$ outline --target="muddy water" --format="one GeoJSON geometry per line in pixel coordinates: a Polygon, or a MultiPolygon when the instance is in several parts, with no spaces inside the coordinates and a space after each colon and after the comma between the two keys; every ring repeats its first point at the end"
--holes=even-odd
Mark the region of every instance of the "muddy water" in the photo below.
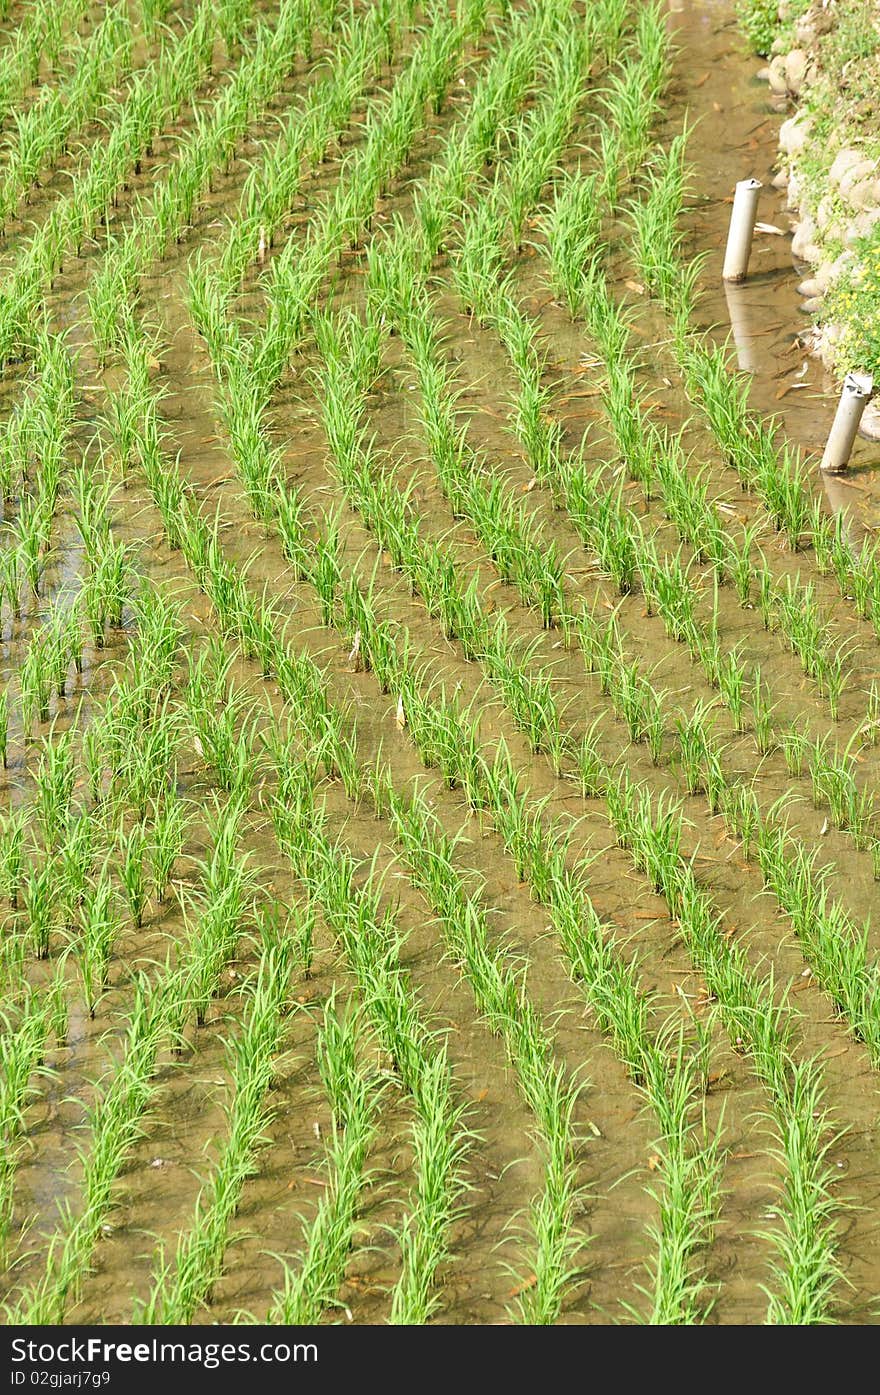
{"type": "MultiPolygon", "coordinates": [[[[700,313],[703,328],[711,328],[722,338],[729,333],[740,369],[753,375],[752,404],[763,414],[779,416],[784,435],[814,462],[820,457],[837,401],[835,386],[820,360],[808,353],[812,322],[795,287],[811,270],[791,254],[791,217],[786,208],[786,192],[773,189],[779,125],[789,112],[786,102],[772,97],[767,83],[756,76],[762,63],[748,52],[729,0],[670,0],[670,24],[682,49],[667,128],[670,135],[680,128],[685,111],[694,125],[688,151],[694,171],[685,250],[690,255],[709,252],[702,283],[705,291],[700,313]],[[762,182],[757,220],[782,232],[756,231],[746,283],[727,287],[720,277],[733,190],[737,181],[753,176],[762,182]]],[[[859,439],[854,449],[850,474],[839,477],[816,475],[832,509],[850,509],[855,523],[872,532],[880,523],[880,443],[859,439]]]]}

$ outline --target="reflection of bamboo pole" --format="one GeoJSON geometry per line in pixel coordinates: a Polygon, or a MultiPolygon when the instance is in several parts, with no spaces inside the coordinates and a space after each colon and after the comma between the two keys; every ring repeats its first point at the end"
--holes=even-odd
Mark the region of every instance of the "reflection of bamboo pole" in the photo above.
{"type": "Polygon", "coordinates": [[[758,195],[762,186],[759,180],[752,178],[737,182],[735,191],[722,274],[725,281],[739,282],[745,279],[747,272],[757,211],[758,195]]]}
{"type": "Polygon", "coordinates": [[[825,471],[834,472],[844,470],[847,466],[864,409],[872,394],[873,384],[871,375],[859,373],[848,373],[845,378],[839,403],[827,441],[820,468],[825,471]]]}
{"type": "Polygon", "coordinates": [[[750,322],[749,307],[740,292],[725,282],[724,289],[732,335],[736,349],[738,366],[741,371],[752,374],[757,371],[754,355],[754,337],[750,330],[750,322]]]}

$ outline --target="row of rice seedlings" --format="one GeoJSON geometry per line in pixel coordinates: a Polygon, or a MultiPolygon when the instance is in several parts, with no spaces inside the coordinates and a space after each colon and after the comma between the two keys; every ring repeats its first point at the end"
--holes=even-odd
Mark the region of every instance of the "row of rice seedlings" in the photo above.
{"type": "MultiPolygon", "coordinates": [[[[267,447],[262,423],[266,400],[265,388],[254,382],[249,356],[241,351],[237,328],[223,316],[233,285],[227,262],[211,276],[201,262],[191,269],[191,305],[209,346],[220,383],[220,409],[226,421],[236,466],[246,484],[255,514],[265,518],[275,512],[290,542],[291,559],[300,553],[295,541],[300,513],[288,491],[276,491],[277,473],[276,454],[267,447]]],[[[512,112],[523,95],[536,62],[534,40],[544,29],[544,11],[539,9],[517,19],[507,47],[492,61],[478,83],[467,120],[449,138],[444,151],[456,186],[434,188],[432,196],[441,201],[444,209],[443,220],[433,218],[434,236],[457,207],[458,194],[480,167],[508,112],[512,112]]],[[[233,265],[241,276],[242,262],[240,253],[233,265]]],[[[266,179],[273,175],[270,165],[266,179]]]]}
{"type": "Polygon", "coordinates": [[[312,12],[307,0],[283,0],[278,11],[269,20],[257,24],[241,62],[195,130],[185,140],[168,175],[153,187],[148,204],[140,204],[128,229],[113,246],[100,272],[91,280],[87,294],[99,360],[103,361],[118,331],[120,308],[132,302],[139,276],[175,242],[180,240],[202,197],[209,191],[218,170],[228,168],[250,123],[279,92],[298,55],[309,51],[312,39],[312,12]]]}
{"type": "Polygon", "coordinates": [[[210,1302],[212,1290],[222,1275],[231,1228],[247,1178],[257,1172],[260,1147],[265,1141],[265,1131],[276,1109],[269,1094],[277,1073],[276,1057],[283,1044],[289,1004],[289,985],[295,949],[294,941],[276,933],[264,942],[256,970],[242,985],[241,994],[247,1008],[243,1027],[231,1037],[227,1047],[227,1066],[231,1082],[231,1097],[224,1106],[226,1129],[219,1157],[197,1199],[192,1225],[180,1231],[173,1254],[160,1245],[154,1258],[150,1297],[135,1306],[134,1321],[159,1325],[191,1323],[198,1311],[210,1302]]]}
{"type": "MultiPolygon", "coordinates": [[[[548,751],[558,773],[562,757],[571,749],[553,701],[550,683],[540,677],[524,682],[523,661],[509,652],[505,621],[490,624],[480,615],[473,589],[463,589],[453,557],[421,544],[417,526],[406,514],[406,498],[380,479],[378,487],[370,481],[371,469],[358,440],[342,474],[352,503],[360,510],[396,566],[401,566],[426,599],[430,613],[440,614],[447,636],[461,638],[469,655],[480,657],[511,709],[517,724],[529,733],[533,749],[548,751]]],[[[600,662],[604,691],[611,691],[617,708],[627,721],[634,740],[648,740],[656,764],[662,753],[664,718],[661,699],[648,680],[606,647],[586,612],[575,627],[590,669],[600,662]]],[[[655,597],[674,638],[682,638],[687,625],[693,630],[691,595],[684,577],[644,546],[641,555],[654,557],[651,574],[642,566],[650,606],[655,597]],[[669,579],[669,595],[657,582],[669,579]]],[[[692,720],[678,723],[679,749],[689,792],[703,790],[703,748],[700,717],[697,713],[692,720]]],[[[864,986],[864,972],[852,973],[848,1005],[857,1007],[849,1016],[856,1032],[867,1040],[865,1020],[871,1021],[872,985],[864,986]]],[[[350,424],[357,421],[357,363],[348,360],[336,382],[350,385],[343,418],[350,424]]],[[[717,754],[708,769],[710,806],[717,813],[727,789],[717,754]]],[[[827,947],[815,965],[822,986],[833,987],[839,980],[827,947]]],[[[848,938],[837,933],[828,937],[836,955],[858,958],[858,949],[847,955],[848,938]]],[[[323,397],[325,409],[336,400],[336,392],[325,379],[323,397]]],[[[753,706],[761,698],[760,675],[756,673],[753,706]]],[[[331,425],[328,430],[334,454],[340,446],[331,425]]],[[[350,627],[360,632],[356,616],[349,615],[350,627]]],[[[737,690],[733,678],[728,687],[737,690]]]]}
{"type": "Polygon", "coordinates": [[[49,216],[20,251],[8,273],[8,284],[0,319],[0,362],[30,355],[36,329],[45,321],[45,295],[67,257],[80,253],[86,240],[93,236],[127,180],[158,134],[192,99],[211,67],[214,39],[224,15],[236,11],[238,0],[201,0],[190,24],[179,36],[167,36],[158,55],[141,71],[122,98],[107,105],[108,138],[89,152],[73,175],[71,191],[55,203],[49,216]]]}
{"type": "Polygon", "coordinates": [[[644,199],[633,207],[634,255],[650,289],[661,300],[674,325],[673,345],[690,395],[712,430],[728,463],[736,469],[744,489],[757,490],[777,530],[784,533],[793,551],[811,541],[819,573],[835,575],[841,596],[854,602],[858,616],[869,620],[880,635],[880,565],[876,543],[854,543],[844,516],[829,517],[810,485],[809,473],[799,456],[785,443],[778,449],[776,423],[760,421],[749,408],[750,376],[737,371],[725,346],[712,345],[691,327],[699,262],[687,266],[680,261],[680,215],[687,182],[685,158],[686,132],[656,157],[644,199]],[[652,274],[651,267],[662,265],[662,275],[652,274]]]}
{"type": "MultiPolygon", "coordinates": [[[[555,1070],[548,1079],[546,1072],[552,1049],[531,1010],[527,1012],[516,973],[502,971],[483,943],[486,926],[467,917],[472,930],[483,931],[470,947],[473,958],[472,971],[483,970],[481,992],[483,1009],[489,1013],[493,1026],[504,1034],[513,1057],[521,1071],[524,1091],[542,1126],[549,1151],[546,1193],[535,1209],[539,1265],[544,1277],[532,1297],[547,1321],[557,1314],[565,1287],[575,1277],[570,1258],[573,1211],[577,1197],[574,1169],[571,1113],[577,1091],[555,1070]],[[509,1015],[512,1002],[523,1022],[520,1027],[509,1015]]],[[[192,516],[184,526],[181,546],[190,559],[188,544],[207,528],[200,518],[192,516]]],[[[278,657],[271,621],[267,638],[274,650],[270,665],[263,660],[264,668],[275,668],[283,692],[287,674],[278,657]]],[[[328,773],[350,772],[350,751],[344,743],[341,751],[334,752],[328,773]]],[[[330,716],[313,674],[309,691],[313,702],[317,694],[320,717],[330,716]]],[[[205,583],[212,600],[218,595],[213,576],[205,576],[205,583]]],[[[290,675],[297,692],[301,692],[302,682],[296,670],[290,675]]],[[[206,572],[215,572],[214,561],[206,563],[206,572]]],[[[241,610],[233,623],[241,624],[241,610]]],[[[224,570],[228,578],[230,571],[228,564],[224,570]]]]}
{"type": "Polygon", "coordinates": [[[815,1061],[795,1061],[790,1054],[791,1028],[784,999],[778,1002],[772,973],[761,981],[749,970],[741,947],[726,943],[720,932],[718,915],[708,893],[698,883],[691,863],[681,856],[683,821],[681,808],[661,795],[655,805],[648,790],[632,781],[625,771],[607,786],[608,809],[620,842],[666,900],[694,960],[706,979],[736,1049],[746,1051],[770,1094],[777,1123],[781,1161],[785,1170],[784,1194],[779,1209],[783,1230],[769,1235],[781,1258],[774,1269],[778,1291],[770,1293],[768,1321],[801,1324],[830,1321],[834,1294],[840,1278],[835,1217],[828,1152],[836,1138],[822,1104],[822,1071],[815,1061]]]}
{"type": "MultiPolygon", "coordinates": [[[[764,818],[752,788],[742,778],[732,779],[724,771],[722,748],[713,731],[711,706],[703,701],[675,721],[679,764],[689,794],[706,793],[711,814],[722,813],[731,835],[742,840],[744,857],[750,861],[755,848],[766,886],[793,923],[817,982],[831,997],[853,1034],[865,1043],[874,1062],[880,1061],[877,1021],[880,968],[867,960],[868,926],[859,926],[840,901],[832,899],[827,887],[828,869],[816,870],[817,853],[779,824],[773,810],[764,818]]],[[[576,626],[589,671],[597,673],[618,714],[627,722],[632,740],[647,742],[655,763],[668,722],[665,699],[625,656],[617,619],[613,615],[602,623],[585,611],[576,626]]],[[[795,731],[789,738],[789,768],[799,773],[804,758],[812,758],[814,786],[838,790],[844,805],[857,801],[851,768],[827,760],[824,742],[809,745],[795,731]]],[[[600,792],[605,790],[607,777],[600,764],[599,777],[592,776],[600,792]]],[[[856,806],[866,819],[864,795],[856,806]]]]}
{"type": "MultiPolygon", "coordinates": [[[[28,8],[16,29],[7,36],[0,58],[0,121],[4,121],[37,80],[44,61],[54,75],[60,71],[60,60],[69,53],[71,33],[76,32],[92,7],[88,0],[36,0],[28,8]]],[[[2,19],[7,18],[9,3],[3,5],[2,19]]]]}
{"type": "MultiPolygon", "coordinates": [[[[733,582],[742,605],[756,597],[766,629],[781,630],[787,642],[826,699],[832,717],[837,718],[841,698],[851,674],[834,628],[816,604],[814,589],[789,575],[778,585],[763,560],[756,564],[751,555],[752,536],[747,532],[738,542],[730,538],[713,506],[685,482],[687,471],[680,440],[659,433],[649,422],[647,408],[641,405],[627,348],[627,317],[610,296],[593,246],[587,270],[563,259],[562,248],[556,250],[552,274],[566,290],[566,298],[586,319],[604,357],[607,381],[602,397],[630,476],[640,480],[649,498],[658,487],[667,513],[681,524],[687,518],[686,531],[699,556],[711,561],[718,582],[733,582]],[[705,501],[702,526],[694,524],[694,514],[705,501]]],[[[689,588],[683,577],[674,585],[683,614],[673,613],[673,628],[698,656],[704,645],[688,619],[694,600],[685,598],[689,588]]],[[[558,235],[557,222],[552,216],[545,226],[551,246],[558,235]]]]}
{"type": "Polygon", "coordinates": [[[370,1179],[365,1164],[377,1131],[379,1115],[389,1083],[362,1060],[361,1043],[365,1034],[364,1011],[353,1004],[343,1013],[337,1009],[335,993],[325,1003],[322,1026],[318,1030],[317,1057],[324,1087],[332,1108],[332,1128],[326,1151],[327,1186],[323,1188],[315,1215],[306,1228],[301,1251],[293,1261],[282,1258],[283,1284],[272,1293],[267,1319],[270,1324],[317,1324],[324,1310],[334,1304],[343,1279],[354,1236],[358,1207],[370,1179]]]}
{"type": "Polygon", "coordinates": [[[27,1105],[40,1091],[42,1081],[52,1075],[45,1060],[48,1041],[53,1025],[50,997],[48,993],[27,988],[13,1013],[3,1013],[0,1037],[0,1261],[5,1267],[13,1217],[15,1172],[22,1149],[27,1105]]]}
{"type": "MultiPolygon", "coordinates": [[[[2,835],[2,893],[14,910],[22,897],[28,913],[29,935],[37,957],[47,957],[54,928],[72,925],[101,855],[95,834],[99,827],[114,834],[114,845],[122,838],[122,815],[126,802],[134,807],[137,820],[143,825],[149,809],[155,821],[154,833],[144,844],[152,866],[155,896],[161,903],[175,858],[172,851],[186,824],[167,788],[174,779],[176,753],[184,734],[167,701],[180,640],[179,616],[160,594],[145,588],[134,604],[134,615],[140,626],[131,642],[132,677],[116,677],[103,710],[94,717],[81,738],[82,763],[93,808],[73,807],[72,796],[77,773],[73,748],[76,729],[71,727],[56,737],[54,731],[40,744],[35,779],[35,798],[26,823],[42,836],[42,861],[27,852],[24,835],[26,825],[24,813],[8,816],[2,835]],[[109,789],[103,786],[106,772],[110,777],[109,789]]],[[[119,869],[135,925],[143,918],[147,890],[134,873],[135,834],[125,834],[119,869]]]]}
{"type": "MultiPolygon", "coordinates": [[[[700,1252],[709,1244],[719,1201],[719,1162],[716,1139],[701,1146],[693,1118],[705,1073],[686,1051],[683,1035],[673,1047],[649,1028],[650,1001],[641,993],[636,972],[615,951],[583,888],[583,870],[573,876],[565,866],[566,840],[546,824],[538,805],[527,812],[507,750],[500,746],[486,779],[484,804],[510,851],[518,850],[520,880],[530,880],[534,896],[546,906],[565,947],[573,976],[580,981],[600,1020],[655,1113],[662,1130],[663,1185],[657,1198],[661,1215],[653,1277],[651,1321],[664,1324],[697,1322],[706,1310],[700,1252]]],[[[428,890],[444,923],[452,913],[460,921],[473,904],[463,888],[457,889],[450,842],[420,790],[405,801],[388,784],[383,795],[415,879],[428,890]]],[[[529,1321],[553,1321],[558,1312],[564,1269],[552,1253],[542,1261],[539,1249],[536,1289],[519,1300],[522,1316],[529,1321]]],[[[536,1213],[535,1231],[543,1241],[544,1217],[536,1213]]]]}
{"type": "Polygon", "coordinates": [[[68,147],[74,133],[95,118],[114,90],[129,77],[131,70],[134,34],[127,4],[120,0],[107,8],[100,23],[89,34],[73,36],[68,47],[69,71],[58,85],[41,87],[36,101],[14,114],[15,127],[5,141],[3,170],[0,179],[0,224],[6,224],[41,171],[49,168],[68,147]]]}
{"type": "MultiPolygon", "coordinates": [[[[72,364],[63,337],[39,331],[35,347],[33,370],[26,382],[25,393],[0,426],[0,488],[4,505],[22,504],[26,495],[32,500],[37,511],[51,518],[57,503],[64,463],[64,457],[73,417],[74,395],[72,364]]],[[[9,539],[4,551],[14,545],[15,533],[9,526],[9,510],[4,533],[9,539]]],[[[10,606],[17,608],[17,602],[10,598],[10,606]]]]}
{"type": "Polygon", "coordinates": [[[33,1324],[61,1322],[69,1305],[76,1300],[91,1261],[92,1254],[113,1202],[113,1185],[142,1129],[142,1120],[157,1091],[156,1067],[161,1049],[168,1039],[167,1007],[181,991],[181,981],[173,974],[166,974],[154,985],[142,974],[135,979],[133,1000],[126,1025],[122,1060],[113,1060],[87,1111],[88,1127],[87,1139],[79,1151],[82,1168],[78,1214],[69,1205],[62,1208],[59,1228],[52,1236],[42,1275],[21,1289],[4,1305],[8,1322],[33,1324]]]}
{"type": "MultiPolygon", "coordinates": [[[[205,1023],[209,1002],[219,990],[221,977],[250,918],[255,874],[237,848],[243,812],[240,804],[218,805],[208,828],[210,854],[196,865],[200,881],[184,908],[188,934],[176,968],[166,967],[154,981],[141,971],[134,975],[134,999],[128,1015],[123,1059],[114,1061],[87,1114],[88,1138],[79,1152],[82,1168],[78,1208],[63,1207],[59,1227],[51,1239],[42,1275],[24,1287],[6,1308],[10,1321],[33,1323],[59,1322],[78,1295],[89,1267],[94,1246],[113,1204],[113,1185],[143,1129],[143,1115],[151,1108],[158,1085],[156,1067],[161,1048],[183,1049],[188,1022],[205,1023]]],[[[92,892],[98,907],[107,910],[106,880],[92,892]]],[[[100,957],[100,922],[94,952],[100,957]]]]}
{"type": "Polygon", "coordinates": [[[439,0],[432,0],[426,13],[418,43],[406,66],[396,79],[387,100],[368,106],[363,141],[349,153],[331,194],[313,213],[303,247],[291,239],[274,259],[265,279],[267,317],[258,337],[252,343],[246,362],[264,400],[280,377],[333,260],[347,248],[357,249],[380,196],[387,190],[425,125],[429,103],[439,114],[466,44],[483,32],[488,6],[487,0],[466,0],[454,14],[439,0]]]}
{"type": "Polygon", "coordinates": [[[303,762],[301,742],[274,734],[273,754],[278,783],[271,810],[277,838],[331,930],[339,936],[375,1029],[405,1089],[413,1096],[416,1112],[413,1133],[416,1186],[398,1236],[403,1261],[402,1272],[392,1294],[391,1322],[410,1324],[427,1322],[441,1302],[434,1286],[437,1271],[448,1255],[450,1229],[459,1212],[459,1201],[467,1187],[464,1167],[472,1136],[464,1123],[465,1105],[455,1101],[453,1081],[444,1046],[424,1022],[420,1007],[399,961],[402,937],[393,912],[381,909],[382,879],[369,867],[366,884],[359,877],[360,868],[345,847],[328,839],[323,812],[316,804],[317,762],[303,762]]]}
{"type": "Polygon", "coordinates": [[[35,380],[5,422],[0,437],[0,468],[6,516],[0,527],[0,621],[5,608],[10,618],[9,638],[15,638],[17,625],[45,601],[44,575],[52,553],[55,517],[68,457],[74,406],[73,370],[62,336],[38,335],[35,380]]]}
{"type": "MultiPolygon", "coordinates": [[[[265,147],[260,160],[252,165],[242,185],[237,211],[221,241],[219,253],[211,252],[210,271],[202,248],[189,263],[189,281],[199,308],[195,312],[198,323],[207,327],[221,322],[231,296],[240,287],[249,264],[264,258],[277,236],[307,172],[312,172],[322,163],[347,126],[371,78],[375,78],[400,49],[412,17],[412,0],[399,0],[394,5],[352,14],[340,27],[325,68],[289,113],[277,141],[265,147]]],[[[202,330],[213,343],[209,329],[202,330]]]]}

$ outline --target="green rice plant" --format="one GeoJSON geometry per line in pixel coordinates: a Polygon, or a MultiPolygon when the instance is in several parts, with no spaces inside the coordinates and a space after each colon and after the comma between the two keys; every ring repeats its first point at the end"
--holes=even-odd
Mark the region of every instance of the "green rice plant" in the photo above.
{"type": "Polygon", "coordinates": [[[19,688],[23,728],[26,736],[30,735],[36,723],[46,723],[49,719],[52,693],[52,671],[49,664],[43,631],[37,631],[32,639],[19,671],[19,688]]]}
{"type": "Polygon", "coordinates": [[[177,862],[181,855],[189,825],[189,815],[185,804],[177,795],[170,795],[163,800],[152,802],[149,824],[150,834],[146,848],[156,899],[159,906],[164,903],[177,862]]]}
{"type": "Polygon", "coordinates": [[[98,1002],[108,985],[110,964],[113,948],[121,927],[116,904],[116,895],[105,866],[91,885],[87,887],[79,913],[79,935],[74,939],[77,961],[83,985],[86,1010],[91,1018],[95,1018],[98,1002]]]}
{"type": "Polygon", "coordinates": [[[135,1311],[137,1320],[144,1323],[191,1322],[199,1309],[210,1301],[212,1289],[222,1274],[230,1230],[246,1178],[256,1171],[258,1154],[273,1110],[266,1098],[276,1073],[275,1057],[283,1037],[292,955],[292,943],[278,936],[264,947],[256,974],[243,990],[249,1000],[247,1020],[240,1034],[228,1042],[227,1054],[233,1085],[232,1097],[226,1106],[227,1130],[218,1161],[198,1198],[192,1226],[180,1234],[172,1259],[161,1246],[154,1265],[152,1290],[147,1301],[135,1311]]]}
{"type": "Polygon", "coordinates": [[[872,746],[876,745],[880,739],[880,686],[872,680],[869,687],[865,721],[861,730],[861,736],[872,746]]]}
{"type": "Polygon", "coordinates": [[[315,558],[312,576],[320,602],[322,623],[328,627],[332,627],[334,623],[336,600],[341,578],[340,553],[339,520],[336,516],[326,519],[323,534],[318,537],[315,546],[315,558]]]}
{"type": "Polygon", "coordinates": [[[54,725],[42,746],[36,777],[36,793],[35,806],[47,849],[53,850],[67,830],[76,775],[73,747],[73,730],[70,728],[55,736],[54,725]]]}
{"type": "Polygon", "coordinates": [[[0,1075],[0,1135],[5,1149],[10,1148],[17,1137],[24,1133],[25,1111],[29,1102],[39,1091],[41,1078],[47,1078],[51,1073],[45,1063],[45,1056],[49,1025],[49,1019],[41,996],[28,991],[15,1026],[4,1017],[2,1024],[4,1029],[0,1035],[0,1060],[2,1064],[0,1075]]]}
{"type": "Polygon", "coordinates": [[[167,1034],[167,1007],[179,985],[168,977],[152,988],[143,976],[138,976],[126,1027],[122,1060],[113,1059],[105,1079],[99,1083],[94,1101],[87,1107],[87,1142],[80,1150],[82,1171],[77,1208],[61,1207],[60,1225],[52,1237],[43,1272],[11,1298],[5,1307],[8,1318],[14,1321],[61,1322],[69,1304],[76,1301],[91,1263],[94,1248],[113,1202],[113,1187],[143,1127],[142,1120],[157,1090],[156,1066],[159,1050],[167,1034]]]}
{"type": "Polygon", "coordinates": [[[27,917],[29,937],[36,959],[49,959],[52,934],[56,927],[56,893],[57,871],[51,859],[38,868],[31,868],[21,880],[20,889],[23,899],[23,906],[27,917]]]}
{"type": "Polygon", "coordinates": [[[800,1326],[831,1322],[830,1310],[842,1273],[833,1248],[836,1205],[832,1193],[833,1177],[829,1154],[837,1136],[822,1102],[823,1090],[815,1062],[793,1063],[790,1096],[792,1106],[791,1119],[778,1125],[780,1143],[775,1155],[781,1165],[785,1179],[781,1204],[793,1222],[782,1235],[774,1233],[772,1240],[781,1260],[774,1268],[776,1292],[765,1289],[769,1301],[767,1320],[770,1324],[800,1326]]]}
{"type": "Polygon", "coordinates": [[[721,698],[731,715],[735,732],[740,735],[744,730],[744,715],[746,682],[739,645],[728,652],[719,663],[716,670],[719,690],[721,698]]]}
{"type": "Polygon", "coordinates": [[[735,782],[729,785],[726,791],[723,804],[723,814],[728,827],[740,841],[744,861],[751,861],[753,850],[761,823],[760,811],[756,795],[752,787],[735,782]]]}
{"type": "Polygon", "coordinates": [[[136,823],[129,831],[127,835],[120,828],[117,845],[121,856],[119,867],[119,872],[134,927],[138,929],[142,927],[144,913],[148,900],[148,887],[145,863],[148,845],[148,832],[142,824],[136,823]]]}
{"type": "Polygon", "coordinates": [[[468,1106],[453,1098],[452,1079],[444,1047],[427,1060],[420,1074],[417,1118],[413,1122],[413,1146],[417,1181],[412,1207],[397,1234],[402,1256],[402,1272],[393,1292],[390,1320],[393,1324],[414,1325],[427,1323],[440,1304],[433,1287],[439,1264],[447,1258],[449,1245],[448,1233],[459,1212],[459,1199],[465,1188],[463,1166],[472,1138],[464,1123],[468,1106]]]}
{"type": "Polygon", "coordinates": [[[5,898],[12,909],[17,909],[23,880],[24,866],[25,831],[27,824],[25,812],[21,810],[0,816],[0,894],[5,898]]]}
{"type": "Polygon", "coordinates": [[[790,774],[798,777],[802,775],[810,744],[808,738],[794,720],[789,727],[780,733],[780,742],[787,768],[790,774]]]}
{"type": "Polygon", "coordinates": [[[95,823],[85,812],[79,811],[78,816],[68,822],[65,839],[58,849],[60,880],[60,898],[66,925],[72,926],[76,918],[77,912],[83,901],[92,876],[95,853],[95,823]]]}
{"type": "Polygon", "coordinates": [[[0,696],[0,758],[4,770],[8,769],[9,743],[9,719],[8,690],[4,688],[0,696]]]}
{"type": "Polygon", "coordinates": [[[269,1312],[270,1323],[314,1323],[336,1299],[351,1248],[359,1202],[370,1178],[364,1167],[374,1136],[387,1085],[359,1062],[356,1044],[363,1030],[361,1011],[351,1010],[344,1016],[337,1011],[335,991],[326,1002],[318,1040],[318,1059],[325,1088],[334,1115],[326,1160],[329,1181],[319,1200],[317,1211],[306,1231],[306,1246],[296,1261],[282,1258],[283,1286],[274,1293],[269,1312]]]}
{"type": "Polygon", "coordinates": [[[688,793],[692,795],[703,791],[705,787],[705,774],[711,742],[710,706],[699,700],[690,715],[682,714],[676,721],[679,755],[688,793]]]}
{"type": "Polygon", "coordinates": [[[756,748],[761,755],[766,754],[773,749],[776,743],[772,719],[772,707],[760,666],[756,665],[753,669],[750,698],[754,728],[754,737],[756,748]]]}

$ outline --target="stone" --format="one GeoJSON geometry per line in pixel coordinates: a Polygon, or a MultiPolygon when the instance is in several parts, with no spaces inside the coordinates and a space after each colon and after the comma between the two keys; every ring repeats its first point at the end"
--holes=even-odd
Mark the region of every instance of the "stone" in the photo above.
{"type": "Polygon", "coordinates": [[[788,95],[789,87],[786,71],[784,55],[775,56],[767,69],[768,75],[768,81],[772,92],[777,95],[788,95]]]}
{"type": "Polygon", "coordinates": [[[806,254],[806,250],[814,244],[816,235],[818,230],[813,220],[806,214],[795,229],[791,247],[792,255],[805,261],[810,259],[806,254]]]}
{"type": "Polygon", "coordinates": [[[875,399],[866,403],[860,423],[859,434],[873,441],[880,440],[880,404],[875,399]]]}
{"type": "Polygon", "coordinates": [[[812,120],[808,113],[800,111],[781,124],[779,135],[779,145],[789,157],[794,157],[802,151],[808,139],[812,124],[812,120]]]}
{"type": "Polygon", "coordinates": [[[880,180],[873,178],[866,178],[855,183],[848,189],[846,197],[851,207],[857,211],[865,210],[880,205],[880,180]]]}
{"type": "Polygon", "coordinates": [[[821,309],[823,301],[821,297],[811,297],[802,301],[799,308],[803,313],[812,314],[818,313],[821,309]]]}
{"type": "Polygon", "coordinates": [[[794,36],[797,44],[804,47],[808,47],[814,43],[816,39],[829,32],[835,26],[836,20],[834,13],[824,6],[809,10],[796,21],[794,29],[794,36]]]}
{"type": "Polygon", "coordinates": [[[781,190],[788,189],[790,176],[787,171],[781,170],[776,173],[771,181],[771,185],[774,189],[781,190]]]}
{"type": "Polygon", "coordinates": [[[799,283],[796,288],[798,294],[809,299],[822,295],[824,288],[817,276],[813,276],[799,283]]]}
{"type": "Polygon", "coordinates": [[[834,195],[826,194],[820,201],[816,209],[815,218],[815,224],[817,229],[821,231],[826,230],[833,221],[836,215],[834,195]]]}
{"type": "Polygon", "coordinates": [[[786,205],[789,210],[795,210],[799,207],[800,201],[800,181],[796,169],[792,168],[789,174],[789,180],[787,192],[787,203],[786,205]]]}
{"type": "Polygon", "coordinates": [[[784,71],[789,90],[796,97],[802,89],[809,64],[808,54],[802,49],[793,49],[787,55],[784,62],[784,71]]]}
{"type": "Polygon", "coordinates": [[[880,219],[880,208],[867,209],[858,214],[847,227],[844,234],[844,241],[848,247],[852,247],[869,234],[880,219]]]}
{"type": "Polygon", "coordinates": [[[829,183],[837,188],[846,174],[860,164],[864,163],[864,155],[862,151],[851,147],[844,147],[836,155],[831,165],[828,176],[829,183]]]}
{"type": "Polygon", "coordinates": [[[840,180],[838,186],[842,197],[851,200],[851,191],[857,185],[875,178],[877,173],[877,161],[863,158],[854,165],[850,167],[840,180]]]}

